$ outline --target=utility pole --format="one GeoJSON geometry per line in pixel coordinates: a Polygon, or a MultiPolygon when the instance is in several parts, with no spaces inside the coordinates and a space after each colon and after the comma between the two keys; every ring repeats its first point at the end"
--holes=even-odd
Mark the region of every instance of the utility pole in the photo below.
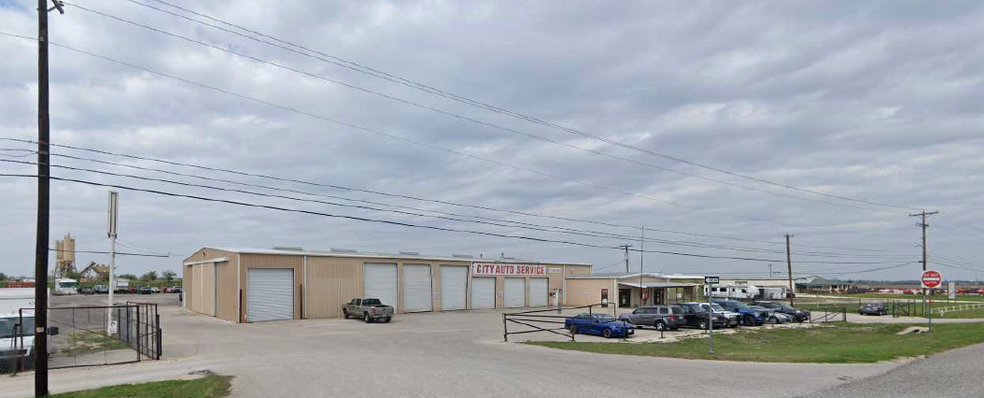
{"type": "MultiPolygon", "coordinates": [[[[921,217],[921,222],[917,225],[921,227],[922,231],[922,258],[921,262],[923,271],[927,271],[927,238],[926,233],[928,225],[926,221],[927,217],[939,213],[939,211],[927,212],[925,210],[919,213],[909,214],[910,217],[921,217]]],[[[926,313],[926,299],[927,293],[926,289],[922,289],[923,303],[923,308],[924,316],[926,313]]]]}
{"type": "Polygon", "coordinates": [[[644,292],[643,284],[644,262],[644,239],[645,227],[641,225],[640,248],[640,274],[639,278],[640,292],[640,306],[644,305],[644,292]]]}
{"type": "MultiPolygon", "coordinates": [[[[790,247],[790,239],[794,235],[786,234],[785,233],[786,243],[787,264],[788,270],[789,291],[790,305],[794,307],[794,302],[795,290],[793,282],[790,247]]],[[[771,266],[770,269],[771,272],[771,266]]]]}
{"type": "Polygon", "coordinates": [[[768,264],[769,270],[769,278],[772,278],[773,276],[773,268],[774,264],[770,264],[772,263],[768,264]]]}
{"type": "MultiPolygon", "coordinates": [[[[111,307],[114,305],[115,280],[115,256],[116,242],[118,230],[118,193],[114,191],[110,191],[108,205],[108,225],[107,234],[111,241],[109,273],[108,306],[111,307]]],[[[113,308],[107,308],[107,334],[112,334],[116,330],[112,316],[113,312],[113,308]]]]}
{"type": "Polygon", "coordinates": [[[619,246],[619,248],[624,249],[625,256],[625,260],[626,274],[630,273],[629,268],[630,256],[629,249],[633,246],[629,245],[621,245],[623,246],[619,246]]]}
{"type": "MultiPolygon", "coordinates": [[[[34,340],[36,357],[35,370],[35,397],[48,397],[48,356],[47,337],[48,277],[50,194],[50,155],[49,151],[50,135],[48,53],[48,0],[38,0],[38,164],[38,198],[36,235],[35,288],[35,314],[34,340]]],[[[54,5],[60,13],[65,14],[60,0],[53,0],[54,5]]]]}

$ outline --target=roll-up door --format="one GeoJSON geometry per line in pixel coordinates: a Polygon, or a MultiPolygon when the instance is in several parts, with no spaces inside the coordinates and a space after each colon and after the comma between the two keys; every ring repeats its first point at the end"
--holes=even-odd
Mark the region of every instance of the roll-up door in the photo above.
{"type": "Polygon", "coordinates": [[[249,268],[247,272],[247,289],[246,293],[247,317],[247,322],[255,322],[277,320],[288,320],[294,318],[294,280],[293,269],[271,268],[249,268]]]}
{"type": "Polygon", "coordinates": [[[472,309],[490,309],[495,308],[495,286],[496,278],[482,277],[484,278],[473,277],[472,280],[471,301],[472,309]]]}
{"type": "Polygon", "coordinates": [[[526,287],[525,278],[505,278],[504,299],[504,308],[524,307],[526,304],[526,287]]]}
{"type": "Polygon", "coordinates": [[[204,313],[203,298],[204,283],[203,270],[203,264],[198,264],[193,267],[193,271],[195,274],[195,283],[193,287],[194,291],[193,295],[195,299],[193,311],[200,313],[204,313]]]}
{"type": "Polygon", "coordinates": [[[364,266],[364,298],[376,298],[386,305],[397,307],[397,264],[366,263],[364,266]]]}
{"type": "Polygon", "coordinates": [[[530,278],[529,287],[529,307],[536,307],[547,306],[548,286],[548,278],[530,278]]]}
{"type": "Polygon", "coordinates": [[[404,312],[421,312],[432,311],[431,288],[431,265],[417,265],[405,264],[403,267],[404,281],[403,288],[404,312]]]}
{"type": "Polygon", "coordinates": [[[442,310],[458,310],[466,308],[466,299],[467,283],[468,267],[462,266],[441,266],[441,294],[442,310]]]}

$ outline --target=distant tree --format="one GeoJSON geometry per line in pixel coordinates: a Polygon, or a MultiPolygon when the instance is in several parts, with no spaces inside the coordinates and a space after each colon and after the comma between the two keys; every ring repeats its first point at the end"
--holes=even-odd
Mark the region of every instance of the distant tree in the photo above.
{"type": "Polygon", "coordinates": [[[142,279],[147,281],[152,282],[158,279],[158,275],[157,272],[152,270],[145,273],[141,278],[142,279]]]}
{"type": "Polygon", "coordinates": [[[121,275],[117,275],[118,280],[119,279],[136,280],[139,279],[133,274],[119,274],[121,275]]]}
{"type": "Polygon", "coordinates": [[[162,272],[162,276],[165,280],[165,281],[169,283],[173,281],[176,276],[175,272],[171,270],[166,270],[162,272]]]}
{"type": "Polygon", "coordinates": [[[0,272],[0,281],[5,281],[9,278],[4,273],[0,272]]]}
{"type": "Polygon", "coordinates": [[[77,281],[81,281],[81,273],[77,271],[72,270],[67,272],[66,273],[64,277],[69,279],[73,279],[77,281]]]}

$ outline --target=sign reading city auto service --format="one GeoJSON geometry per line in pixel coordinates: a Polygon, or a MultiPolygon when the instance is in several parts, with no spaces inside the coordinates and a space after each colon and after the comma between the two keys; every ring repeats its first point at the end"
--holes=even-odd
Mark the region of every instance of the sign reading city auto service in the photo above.
{"type": "Polygon", "coordinates": [[[472,266],[472,275],[479,276],[492,276],[496,275],[517,276],[541,276],[546,274],[546,267],[541,265],[512,264],[498,263],[474,263],[472,266]]]}
{"type": "Polygon", "coordinates": [[[923,288],[936,288],[940,286],[942,282],[941,274],[937,271],[933,270],[927,270],[922,273],[921,280],[923,288]]]}

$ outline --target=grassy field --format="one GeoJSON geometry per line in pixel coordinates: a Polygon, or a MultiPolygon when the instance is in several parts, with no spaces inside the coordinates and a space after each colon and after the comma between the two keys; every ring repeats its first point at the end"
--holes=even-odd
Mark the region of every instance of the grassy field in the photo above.
{"type": "Polygon", "coordinates": [[[228,396],[231,385],[231,376],[208,375],[202,378],[191,380],[176,380],[144,383],[138,384],[127,384],[96,389],[50,395],[54,398],[112,398],[135,397],[158,398],[203,398],[224,397],[228,396]]]}
{"type": "Polygon", "coordinates": [[[911,325],[889,324],[832,324],[821,327],[790,329],[745,329],[735,334],[715,336],[715,355],[707,354],[708,340],[695,338],[671,343],[641,343],[531,342],[526,344],[562,349],[611,354],[737,361],[811,363],[870,363],[908,357],[931,354],[984,342],[984,324],[946,324],[934,325],[934,332],[929,334],[896,335],[899,331],[911,325]]]}
{"type": "MultiPolygon", "coordinates": [[[[913,295],[882,293],[863,293],[861,294],[839,294],[823,295],[825,296],[838,297],[848,299],[855,299],[859,298],[872,299],[903,300],[922,300],[922,295],[913,295]]],[[[970,295],[962,294],[956,296],[958,301],[973,301],[984,302],[984,296],[976,295],[970,295]]],[[[948,301],[948,295],[934,295],[926,297],[929,299],[940,302],[948,301]]]]}
{"type": "Polygon", "coordinates": [[[89,354],[97,352],[128,348],[127,343],[101,333],[96,333],[85,331],[77,331],[70,334],[67,339],[63,340],[59,346],[55,349],[55,353],[62,356],[77,356],[89,354]]]}

